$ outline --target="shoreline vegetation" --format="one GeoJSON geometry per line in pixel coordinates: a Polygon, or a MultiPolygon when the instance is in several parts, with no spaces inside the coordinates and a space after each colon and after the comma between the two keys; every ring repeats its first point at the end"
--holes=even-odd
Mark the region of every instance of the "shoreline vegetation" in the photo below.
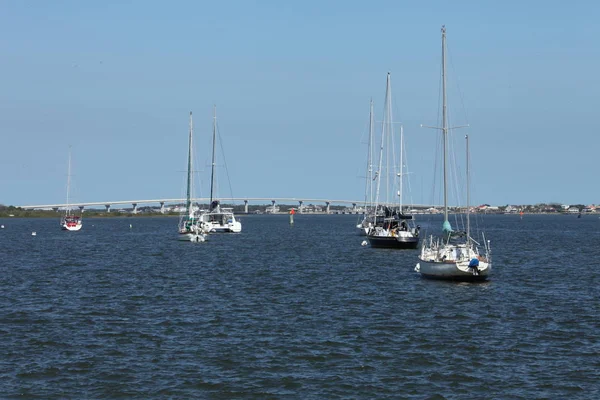
{"type": "MultiPolygon", "coordinates": [[[[471,212],[475,214],[510,214],[514,215],[525,214],[563,214],[567,215],[596,213],[596,206],[574,205],[563,205],[555,203],[545,204],[514,206],[509,205],[496,207],[492,207],[488,205],[483,205],[471,208],[471,212]]],[[[166,207],[165,212],[161,212],[159,207],[138,207],[137,212],[133,213],[133,208],[127,208],[111,209],[109,213],[104,209],[90,208],[84,209],[83,214],[84,218],[153,217],[171,217],[180,216],[176,206],[166,207]]],[[[59,218],[65,210],[47,210],[25,209],[13,206],[0,205],[0,218],[59,218]]],[[[276,206],[264,205],[248,205],[248,214],[243,205],[229,205],[223,204],[224,207],[231,207],[235,213],[243,215],[270,214],[277,215],[288,214],[292,209],[297,211],[298,207],[294,205],[282,204],[276,206]]],[[[309,204],[303,207],[303,214],[325,215],[330,214],[363,214],[364,210],[359,207],[354,209],[344,206],[331,206],[328,214],[325,207],[309,204]]],[[[431,209],[413,209],[407,212],[413,214],[437,214],[441,210],[429,208],[431,209]]],[[[464,213],[466,208],[452,207],[449,212],[456,213],[464,213]]],[[[201,210],[209,206],[200,204],[201,210]]],[[[75,206],[73,210],[78,211],[75,206]]]]}

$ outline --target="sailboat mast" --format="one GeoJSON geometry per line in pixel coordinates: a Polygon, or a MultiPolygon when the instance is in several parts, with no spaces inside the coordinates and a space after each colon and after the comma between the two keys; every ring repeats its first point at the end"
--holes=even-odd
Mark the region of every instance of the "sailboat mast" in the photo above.
{"type": "Polygon", "coordinates": [[[393,136],[392,122],[393,120],[392,115],[391,92],[391,75],[388,71],[387,79],[386,96],[386,120],[387,128],[386,143],[387,141],[386,150],[386,203],[395,203],[391,196],[390,181],[390,176],[391,172],[390,163],[391,160],[390,153],[392,150],[392,142],[393,136]]]}
{"type": "Polygon", "coordinates": [[[67,187],[66,208],[66,215],[68,216],[70,213],[70,191],[71,171],[71,146],[69,146],[68,157],[68,168],[67,183],[67,187]]]}
{"type": "Polygon", "coordinates": [[[373,187],[372,183],[373,177],[372,152],[373,130],[374,121],[373,118],[373,101],[371,97],[370,103],[369,124],[368,154],[367,165],[367,172],[365,192],[365,204],[368,204],[368,208],[372,206],[373,196],[373,187]]]}
{"type": "Polygon", "coordinates": [[[400,194],[399,192],[399,197],[400,213],[404,212],[403,211],[403,156],[404,151],[403,144],[404,141],[403,136],[403,127],[401,124],[400,129],[400,167],[399,180],[400,178],[399,186],[400,194]]]}
{"type": "Polygon", "coordinates": [[[193,181],[192,177],[193,167],[192,155],[193,141],[193,126],[192,113],[190,110],[189,121],[189,132],[188,155],[188,164],[187,185],[186,204],[186,208],[189,215],[193,214],[192,213],[192,204],[191,206],[192,201],[191,197],[192,191],[192,185],[193,181]]]}
{"type": "Polygon", "coordinates": [[[467,201],[467,212],[466,216],[467,224],[467,244],[469,244],[471,239],[470,236],[470,176],[469,143],[469,135],[465,135],[466,143],[466,173],[467,197],[466,195],[467,201]]]}
{"type": "MultiPolygon", "coordinates": [[[[383,155],[384,145],[386,137],[385,132],[386,134],[386,123],[385,118],[382,122],[382,132],[381,136],[379,157],[378,168],[376,175],[377,179],[376,192],[375,209],[379,208],[379,200],[381,181],[381,173],[382,169],[383,155]]],[[[388,71],[386,90],[386,94],[385,101],[387,107],[390,75],[388,71]]],[[[385,113],[385,107],[384,110],[385,113]]]]}
{"type": "Polygon", "coordinates": [[[213,114],[213,124],[212,157],[211,180],[210,203],[212,206],[214,192],[214,188],[215,182],[214,184],[215,164],[215,160],[216,138],[216,105],[214,105],[213,114]]]}
{"type": "Polygon", "coordinates": [[[447,105],[446,82],[446,29],[444,24],[441,29],[442,35],[442,84],[443,106],[442,114],[443,120],[442,130],[443,134],[443,167],[444,201],[444,222],[448,221],[448,212],[447,189],[447,147],[448,138],[447,105]]]}

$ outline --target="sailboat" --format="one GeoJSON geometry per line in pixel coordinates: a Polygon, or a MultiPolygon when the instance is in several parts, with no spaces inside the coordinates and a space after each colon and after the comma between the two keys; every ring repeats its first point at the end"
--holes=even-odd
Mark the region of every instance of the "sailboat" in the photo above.
{"type": "Polygon", "coordinates": [[[446,28],[442,25],[442,87],[443,107],[442,111],[443,161],[443,186],[444,208],[444,221],[442,227],[442,235],[435,240],[432,235],[423,245],[415,269],[424,278],[469,281],[479,281],[487,279],[492,268],[490,242],[485,240],[485,236],[481,234],[484,245],[483,255],[479,251],[480,243],[471,237],[470,224],[470,203],[469,139],[467,134],[466,138],[467,168],[466,174],[467,180],[467,195],[466,232],[453,230],[448,219],[448,181],[447,177],[448,165],[447,155],[448,151],[448,130],[446,83],[446,28]]]}
{"type": "Polygon", "coordinates": [[[396,173],[395,166],[390,166],[390,162],[395,163],[395,158],[389,154],[393,151],[393,136],[391,82],[391,76],[388,72],[386,86],[386,96],[378,168],[376,175],[377,185],[374,212],[375,219],[374,224],[366,234],[371,247],[382,248],[417,249],[419,241],[419,226],[415,226],[412,216],[403,213],[401,184],[403,176],[402,170],[403,142],[403,132],[401,128],[400,172],[396,173]],[[400,178],[398,183],[400,188],[398,192],[399,204],[393,206],[389,197],[391,192],[390,179],[393,172],[394,178],[391,186],[395,186],[396,177],[400,178]],[[386,203],[379,203],[382,176],[385,180],[386,203]],[[386,161],[385,168],[383,164],[384,157],[386,161]]]}
{"type": "Polygon", "coordinates": [[[64,214],[61,219],[60,224],[62,230],[71,231],[79,231],[82,227],[82,216],[75,215],[71,213],[70,200],[71,169],[71,148],[69,147],[68,167],[67,184],[67,194],[65,210],[64,214]]]}
{"type": "Polygon", "coordinates": [[[368,154],[367,155],[366,181],[365,188],[365,211],[360,222],[356,226],[359,235],[363,236],[367,235],[368,231],[375,226],[375,210],[373,206],[373,183],[374,179],[373,174],[372,153],[373,131],[374,126],[373,105],[372,99],[370,102],[369,125],[368,154]]]}
{"type": "Polygon", "coordinates": [[[215,191],[216,181],[215,171],[216,163],[216,132],[217,130],[216,107],[215,105],[213,113],[212,157],[210,197],[209,210],[201,215],[201,219],[208,232],[215,233],[237,233],[241,232],[242,228],[241,222],[237,220],[233,212],[233,208],[221,207],[220,202],[216,197],[216,189],[215,191]]]}
{"type": "Polygon", "coordinates": [[[192,202],[193,188],[193,127],[192,112],[190,112],[189,127],[188,153],[187,176],[186,199],[185,208],[180,217],[178,228],[178,240],[196,242],[204,242],[206,239],[206,230],[202,223],[192,202]]]}

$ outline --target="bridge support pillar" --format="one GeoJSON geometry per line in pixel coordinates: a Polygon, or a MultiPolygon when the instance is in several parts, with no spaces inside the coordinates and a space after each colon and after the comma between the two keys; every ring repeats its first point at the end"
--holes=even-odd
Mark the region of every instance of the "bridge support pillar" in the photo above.
{"type": "Polygon", "coordinates": [[[106,213],[110,213],[111,205],[112,204],[107,204],[105,205],[106,211],[106,213]]]}
{"type": "Polygon", "coordinates": [[[84,206],[79,206],[80,212],[82,215],[84,211],[84,206]]]}
{"type": "Polygon", "coordinates": [[[303,212],[303,202],[301,199],[299,202],[299,209],[298,209],[300,214],[304,213],[303,212]]]}
{"type": "Polygon", "coordinates": [[[248,214],[248,200],[244,200],[244,209],[246,214],[248,214]]]}
{"type": "Polygon", "coordinates": [[[160,202],[160,213],[163,214],[165,213],[165,209],[164,204],[165,204],[164,202],[160,202]]]}
{"type": "Polygon", "coordinates": [[[272,205],[274,208],[276,201],[275,200],[271,200],[272,201],[272,205]]]}
{"type": "Polygon", "coordinates": [[[352,213],[355,214],[357,213],[356,204],[357,203],[352,203],[352,213]]]}
{"type": "Polygon", "coordinates": [[[132,214],[137,214],[137,203],[132,203],[132,214]]]}
{"type": "Polygon", "coordinates": [[[59,208],[58,207],[54,207],[51,209],[55,212],[58,212],[59,208]]]}
{"type": "Polygon", "coordinates": [[[326,213],[329,214],[330,214],[330,202],[326,202],[326,213]]]}

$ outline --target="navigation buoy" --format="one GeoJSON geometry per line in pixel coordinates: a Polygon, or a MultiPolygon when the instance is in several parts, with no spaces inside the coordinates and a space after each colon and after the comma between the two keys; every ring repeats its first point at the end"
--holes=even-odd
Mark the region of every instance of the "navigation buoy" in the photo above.
{"type": "Polygon", "coordinates": [[[292,208],[290,211],[289,216],[290,214],[290,222],[289,222],[292,226],[294,223],[294,218],[295,210],[292,208]]]}

